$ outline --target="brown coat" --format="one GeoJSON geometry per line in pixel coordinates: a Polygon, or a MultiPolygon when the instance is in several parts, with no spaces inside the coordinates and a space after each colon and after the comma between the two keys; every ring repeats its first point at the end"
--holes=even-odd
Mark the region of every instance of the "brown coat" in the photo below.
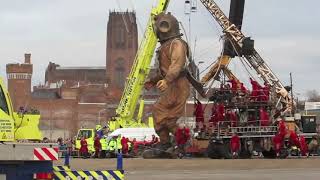
{"type": "Polygon", "coordinates": [[[176,122],[183,114],[187,98],[189,97],[190,91],[190,86],[188,81],[186,77],[180,73],[184,70],[186,62],[187,45],[184,41],[179,38],[169,40],[161,45],[158,52],[159,69],[159,73],[157,77],[150,79],[156,82],[164,78],[168,83],[168,87],[165,91],[161,93],[160,97],[156,103],[153,108],[153,113],[155,124],[155,128],[158,132],[162,128],[166,128],[172,132],[176,129],[176,122]]]}

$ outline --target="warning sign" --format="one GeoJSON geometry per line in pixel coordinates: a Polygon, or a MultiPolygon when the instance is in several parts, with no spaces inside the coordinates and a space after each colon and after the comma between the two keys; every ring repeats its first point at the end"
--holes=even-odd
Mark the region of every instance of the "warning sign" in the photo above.
{"type": "Polygon", "coordinates": [[[14,136],[13,137],[14,130],[14,126],[13,122],[12,122],[9,120],[0,120],[0,141],[12,141],[14,136]]]}

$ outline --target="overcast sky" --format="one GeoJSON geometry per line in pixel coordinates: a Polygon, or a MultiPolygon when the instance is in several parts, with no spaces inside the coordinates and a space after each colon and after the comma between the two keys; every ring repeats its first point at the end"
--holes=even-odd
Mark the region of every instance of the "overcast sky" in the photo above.
{"type": "MultiPolygon", "coordinates": [[[[63,66],[105,66],[106,47],[105,43],[108,14],[110,10],[135,10],[137,14],[139,34],[143,32],[151,7],[155,4],[155,0],[30,0],[26,1],[16,0],[0,0],[0,55],[1,63],[0,68],[2,77],[6,77],[5,72],[5,64],[9,63],[22,62],[24,53],[32,53],[32,60],[34,68],[33,84],[43,83],[45,70],[50,60],[63,66]]],[[[320,54],[318,48],[320,42],[319,33],[320,25],[319,21],[320,15],[319,8],[320,2],[316,0],[303,1],[299,0],[247,0],[243,24],[243,33],[255,39],[255,47],[261,55],[283,82],[287,85],[289,78],[289,73],[293,72],[294,78],[295,91],[302,95],[309,89],[320,89],[320,84],[317,79],[320,75],[320,54]]],[[[207,64],[201,64],[199,68],[203,69],[220,55],[221,45],[219,38],[221,30],[217,24],[202,5],[198,1],[198,11],[191,16],[191,38],[194,46],[195,37],[197,39],[195,55],[197,61],[205,61],[207,64]]],[[[184,0],[171,0],[169,10],[183,23],[188,35],[189,29],[188,18],[184,13],[184,0]]],[[[247,73],[240,62],[235,58],[230,66],[231,70],[247,83],[247,73]]],[[[230,0],[216,0],[223,10],[228,14],[230,0]]]]}

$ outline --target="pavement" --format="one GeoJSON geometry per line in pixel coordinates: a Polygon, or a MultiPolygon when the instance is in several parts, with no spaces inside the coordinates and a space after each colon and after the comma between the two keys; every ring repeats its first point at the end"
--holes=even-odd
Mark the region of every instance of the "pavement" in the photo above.
{"type": "MultiPolygon", "coordinates": [[[[215,160],[202,158],[186,159],[179,159],[169,160],[165,159],[149,160],[137,158],[135,159],[124,159],[125,179],[132,180],[139,180],[143,179],[148,180],[192,180],[196,179],[203,180],[209,179],[220,180],[282,180],[320,180],[320,159],[311,158],[305,159],[258,159],[236,160],[215,160]]],[[[79,170],[103,170],[116,169],[116,159],[71,159],[71,168],[79,170]]],[[[54,165],[63,165],[63,160],[59,160],[54,165]]]]}

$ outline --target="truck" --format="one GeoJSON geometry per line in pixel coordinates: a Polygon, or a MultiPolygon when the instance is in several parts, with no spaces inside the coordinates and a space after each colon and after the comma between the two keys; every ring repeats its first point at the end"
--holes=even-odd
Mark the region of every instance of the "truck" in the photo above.
{"type": "Polygon", "coordinates": [[[9,93],[4,84],[3,80],[0,77],[0,154],[0,179],[16,180],[33,179],[34,174],[39,173],[52,173],[53,161],[58,159],[58,151],[57,144],[47,143],[41,143],[38,141],[42,140],[42,135],[38,127],[40,116],[39,114],[25,114],[25,112],[14,112],[9,93]]]}

